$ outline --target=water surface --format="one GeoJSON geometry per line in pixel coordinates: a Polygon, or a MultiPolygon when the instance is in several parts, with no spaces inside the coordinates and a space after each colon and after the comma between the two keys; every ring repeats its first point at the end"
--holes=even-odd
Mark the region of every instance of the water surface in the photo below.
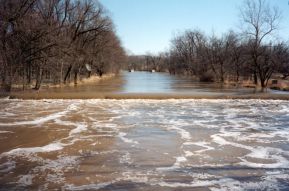
{"type": "Polygon", "coordinates": [[[227,94],[225,95],[236,94],[243,94],[254,93],[255,89],[243,88],[239,88],[227,86],[222,86],[221,84],[211,83],[202,83],[195,80],[189,77],[184,77],[172,75],[165,73],[138,72],[129,72],[123,71],[113,79],[100,81],[99,83],[84,85],[76,87],[67,87],[54,89],[51,91],[62,92],[74,92],[95,93],[93,92],[124,94],[185,94],[196,95],[201,94],[216,95],[220,95],[227,94]]]}
{"type": "Polygon", "coordinates": [[[81,100],[41,100],[37,101],[5,100],[0,100],[0,190],[41,190],[54,189],[75,190],[269,190],[289,190],[289,173],[289,105],[289,101],[233,100],[81,100]]]}

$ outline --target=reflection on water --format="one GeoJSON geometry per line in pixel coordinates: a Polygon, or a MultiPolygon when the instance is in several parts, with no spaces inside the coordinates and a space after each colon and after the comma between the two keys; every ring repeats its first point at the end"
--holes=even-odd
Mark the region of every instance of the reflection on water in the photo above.
{"type": "Polygon", "coordinates": [[[49,190],[53,189],[76,190],[289,190],[289,173],[289,101],[230,100],[56,100],[25,101],[15,100],[0,100],[0,190],[49,190]]]}
{"type": "Polygon", "coordinates": [[[174,78],[171,76],[165,73],[161,73],[141,72],[131,72],[133,73],[124,72],[123,75],[124,80],[125,78],[125,83],[122,91],[120,92],[129,93],[166,93],[174,91],[172,85],[174,82],[174,78]]]}
{"type": "Polygon", "coordinates": [[[139,72],[135,72],[131,73],[125,72],[122,74],[125,81],[122,92],[127,93],[187,93],[191,94],[206,93],[214,94],[229,93],[233,94],[236,93],[253,93],[254,90],[246,88],[238,88],[223,86],[223,88],[220,84],[212,83],[202,83],[192,79],[193,78],[177,76],[166,73],[161,73],[139,72]]]}
{"type": "Polygon", "coordinates": [[[195,81],[188,77],[183,77],[171,75],[167,73],[136,72],[131,72],[122,71],[119,75],[112,79],[100,81],[99,83],[93,84],[84,85],[76,87],[67,87],[54,89],[51,91],[58,92],[77,92],[92,93],[96,92],[107,93],[120,93],[124,94],[129,93],[140,93],[144,94],[149,93],[180,94],[190,94],[194,95],[201,94],[239,94],[254,93],[254,89],[244,88],[239,88],[224,86],[223,88],[220,84],[210,83],[202,83],[195,81]]]}

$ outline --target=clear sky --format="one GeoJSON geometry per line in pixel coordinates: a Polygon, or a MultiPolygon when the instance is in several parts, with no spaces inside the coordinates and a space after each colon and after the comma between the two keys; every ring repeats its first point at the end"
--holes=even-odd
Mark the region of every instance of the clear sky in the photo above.
{"type": "MultiPolygon", "coordinates": [[[[115,24],[117,32],[124,46],[129,54],[144,54],[149,52],[154,54],[168,50],[170,45],[170,41],[175,35],[188,29],[199,29],[207,34],[211,34],[214,32],[217,36],[231,29],[238,31],[239,17],[239,9],[243,2],[243,0],[99,0],[109,12],[115,24]]],[[[279,7],[282,13],[283,18],[280,27],[279,36],[288,42],[289,38],[289,0],[268,0],[269,4],[279,7]]]]}

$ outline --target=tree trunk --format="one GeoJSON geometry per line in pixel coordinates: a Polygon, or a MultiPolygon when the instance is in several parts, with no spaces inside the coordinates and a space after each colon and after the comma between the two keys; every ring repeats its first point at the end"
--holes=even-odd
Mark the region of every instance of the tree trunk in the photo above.
{"type": "Polygon", "coordinates": [[[221,65],[220,78],[222,85],[224,82],[224,74],[223,65],[221,65]]]}
{"type": "Polygon", "coordinates": [[[29,84],[30,86],[32,79],[31,81],[32,77],[32,74],[31,63],[28,63],[27,67],[26,71],[27,69],[26,73],[27,77],[26,76],[27,80],[27,84],[29,84]]]}
{"type": "Polygon", "coordinates": [[[255,70],[253,75],[254,79],[254,84],[257,85],[258,85],[258,81],[257,72],[255,70]]]}
{"type": "Polygon", "coordinates": [[[12,88],[12,66],[10,65],[9,67],[5,67],[4,70],[4,77],[2,79],[2,86],[3,90],[7,92],[11,92],[12,88]]]}
{"type": "Polygon", "coordinates": [[[74,85],[77,85],[78,81],[77,83],[78,77],[78,71],[74,71],[74,85]]]}
{"type": "Polygon", "coordinates": [[[7,71],[4,71],[4,74],[2,78],[1,88],[6,92],[11,92],[12,86],[12,82],[9,78],[8,73],[7,71]]]}
{"type": "Polygon", "coordinates": [[[236,75],[236,81],[239,82],[240,74],[239,75],[239,70],[237,70],[236,75]]]}
{"type": "Polygon", "coordinates": [[[261,87],[264,88],[266,87],[266,83],[264,82],[267,80],[261,79],[260,78],[261,87]]]}
{"type": "Polygon", "coordinates": [[[61,66],[60,75],[60,84],[62,84],[63,74],[63,62],[61,62],[61,66]]]}
{"type": "Polygon", "coordinates": [[[34,88],[35,90],[39,90],[41,86],[43,75],[43,71],[41,67],[39,67],[37,72],[36,83],[34,88]]]}
{"type": "Polygon", "coordinates": [[[70,65],[68,69],[64,78],[64,84],[65,84],[67,80],[70,75],[71,69],[72,69],[72,65],[70,65]]]}
{"type": "Polygon", "coordinates": [[[24,65],[23,71],[22,82],[22,87],[23,85],[22,89],[24,92],[26,85],[26,68],[24,65]]]}

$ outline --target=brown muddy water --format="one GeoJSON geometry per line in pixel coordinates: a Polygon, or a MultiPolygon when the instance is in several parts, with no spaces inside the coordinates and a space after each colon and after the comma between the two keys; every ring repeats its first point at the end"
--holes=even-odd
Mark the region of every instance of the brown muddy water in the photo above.
{"type": "Polygon", "coordinates": [[[85,93],[89,94],[98,93],[105,93],[128,94],[179,94],[202,95],[206,94],[217,95],[223,95],[244,94],[255,93],[255,89],[247,88],[239,88],[227,86],[222,86],[216,83],[202,83],[192,79],[193,78],[172,75],[165,73],[137,72],[132,72],[122,71],[119,75],[109,80],[103,80],[98,83],[92,84],[83,85],[75,87],[67,87],[50,89],[48,92],[55,93],[85,93]]]}
{"type": "Polygon", "coordinates": [[[82,84],[75,87],[67,86],[55,88],[43,89],[40,91],[26,91],[24,92],[20,91],[11,93],[9,98],[28,99],[204,99],[202,98],[211,99],[270,99],[289,100],[289,92],[276,91],[268,89],[264,92],[251,88],[236,87],[227,85],[223,85],[216,83],[201,83],[196,81],[191,78],[171,75],[164,73],[136,72],[131,72],[133,73],[123,71],[118,75],[113,78],[103,80],[93,83],[82,84]]]}
{"type": "Polygon", "coordinates": [[[16,100],[0,99],[0,190],[142,190],[237,190],[289,190],[289,101],[257,100],[208,100],[204,99],[172,100],[103,100],[99,99],[83,100],[16,100]]]}

